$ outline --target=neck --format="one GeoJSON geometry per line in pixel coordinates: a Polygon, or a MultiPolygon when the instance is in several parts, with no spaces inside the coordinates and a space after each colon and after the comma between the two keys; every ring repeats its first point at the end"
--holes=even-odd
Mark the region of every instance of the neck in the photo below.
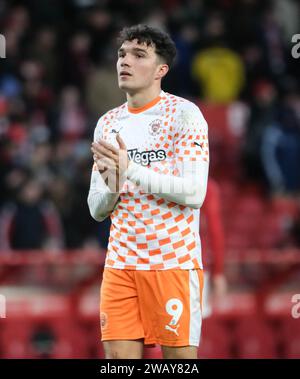
{"type": "Polygon", "coordinates": [[[155,88],[151,90],[148,89],[144,92],[138,92],[133,94],[128,93],[126,94],[127,98],[128,106],[132,108],[139,108],[144,106],[159,96],[161,91],[161,88],[155,88]]]}

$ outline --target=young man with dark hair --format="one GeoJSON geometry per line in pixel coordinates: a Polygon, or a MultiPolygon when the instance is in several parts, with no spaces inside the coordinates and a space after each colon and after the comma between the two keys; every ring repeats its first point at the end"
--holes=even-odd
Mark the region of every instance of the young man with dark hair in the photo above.
{"type": "Polygon", "coordinates": [[[102,339],[104,346],[106,358],[142,358],[143,345],[161,344],[164,358],[197,358],[197,348],[200,342],[201,322],[201,299],[203,276],[199,230],[199,210],[205,198],[209,163],[207,124],[197,106],[189,101],[164,92],[161,88],[161,81],[168,72],[176,55],[174,43],[166,33],[145,25],[137,25],[123,30],[120,34],[120,46],[118,53],[117,69],[119,86],[126,94],[127,102],[102,116],[97,124],[91,149],[94,159],[88,202],[91,215],[100,222],[110,215],[112,223],[101,289],[100,311],[102,339]]]}

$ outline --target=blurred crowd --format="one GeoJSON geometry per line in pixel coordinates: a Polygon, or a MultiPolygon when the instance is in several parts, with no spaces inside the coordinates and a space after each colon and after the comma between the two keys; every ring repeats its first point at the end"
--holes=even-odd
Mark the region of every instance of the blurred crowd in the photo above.
{"type": "Polygon", "coordinates": [[[163,89],[176,95],[217,104],[228,104],[235,101],[243,101],[249,109],[246,138],[242,149],[244,170],[248,178],[264,186],[272,194],[300,195],[300,60],[292,57],[292,36],[300,32],[300,6],[298,0],[163,0],[159,1],[145,0],[30,0],[26,1],[0,0],[0,29],[6,40],[6,57],[0,61],[0,250],[47,248],[54,250],[106,246],[108,237],[109,219],[99,225],[90,217],[86,201],[92,164],[90,146],[96,121],[103,113],[125,101],[125,95],[118,89],[115,68],[117,49],[116,37],[123,27],[138,23],[146,23],[169,31],[177,46],[178,56],[174,67],[163,82],[163,89]]]}

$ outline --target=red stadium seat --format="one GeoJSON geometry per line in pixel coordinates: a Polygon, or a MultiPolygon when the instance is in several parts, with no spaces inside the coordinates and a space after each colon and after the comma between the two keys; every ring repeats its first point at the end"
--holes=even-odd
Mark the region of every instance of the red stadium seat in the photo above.
{"type": "Polygon", "coordinates": [[[264,248],[273,248],[280,247],[283,245],[288,245],[292,242],[290,232],[290,226],[297,215],[299,211],[297,203],[293,200],[283,198],[279,198],[273,200],[269,205],[264,215],[261,220],[257,225],[257,247],[264,248]]]}
{"type": "Polygon", "coordinates": [[[300,358],[300,319],[294,319],[290,316],[291,317],[285,317],[282,322],[281,335],[283,346],[283,352],[284,358],[300,358]]]}
{"type": "Polygon", "coordinates": [[[92,329],[93,331],[90,335],[90,337],[91,345],[95,347],[96,349],[96,358],[104,359],[105,357],[104,348],[103,344],[101,340],[101,330],[98,319],[97,317],[97,323],[96,323],[94,328],[92,329]]]}
{"type": "Polygon", "coordinates": [[[29,324],[20,321],[8,322],[6,319],[5,322],[2,322],[1,329],[1,338],[0,342],[1,348],[1,358],[31,358],[35,357],[32,345],[29,343],[30,339],[30,334],[31,330],[28,325],[29,324]]]}
{"type": "Polygon", "coordinates": [[[263,219],[264,209],[264,204],[261,196],[257,193],[252,192],[248,194],[237,194],[235,199],[230,206],[231,211],[227,212],[225,229],[226,243],[228,248],[241,249],[253,248],[257,247],[257,229],[258,220],[263,219]]]}
{"type": "Polygon", "coordinates": [[[297,216],[299,212],[299,207],[298,203],[295,199],[285,198],[284,197],[280,198],[279,197],[274,199],[273,200],[271,206],[273,211],[278,214],[283,216],[293,218],[297,216]]]}
{"type": "Polygon", "coordinates": [[[256,217],[258,217],[262,215],[264,211],[264,203],[260,196],[255,194],[256,195],[252,194],[248,195],[245,195],[241,196],[237,199],[236,200],[236,209],[240,214],[256,217]]]}
{"type": "Polygon", "coordinates": [[[99,339],[96,340],[96,348],[97,346],[96,353],[96,357],[94,358],[104,359],[105,357],[104,349],[103,344],[101,341],[101,339],[96,336],[94,337],[99,339]]]}
{"type": "Polygon", "coordinates": [[[85,334],[74,324],[68,319],[52,320],[44,321],[40,323],[36,322],[17,320],[10,321],[6,320],[3,324],[1,332],[1,353],[2,358],[88,358],[88,348],[85,334]]]}
{"type": "Polygon", "coordinates": [[[229,332],[223,324],[219,321],[213,318],[210,318],[203,320],[202,329],[202,334],[200,344],[198,351],[198,358],[220,358],[218,359],[227,358],[231,358],[231,338],[229,332]]]}
{"type": "Polygon", "coordinates": [[[235,340],[237,351],[237,356],[240,358],[277,358],[276,341],[272,330],[267,324],[260,320],[248,317],[238,322],[236,327],[235,334],[235,340]]]}
{"type": "Polygon", "coordinates": [[[10,299],[8,306],[7,318],[1,321],[0,343],[1,349],[1,357],[6,358],[40,358],[44,357],[55,358],[87,358],[89,354],[88,344],[86,336],[82,329],[74,321],[69,299],[61,295],[50,294],[44,295],[24,296],[22,298],[10,299]]]}
{"type": "Polygon", "coordinates": [[[249,235],[247,235],[245,236],[238,233],[232,233],[228,235],[226,239],[226,245],[228,248],[237,249],[245,249],[250,248],[253,240],[252,239],[249,235]]]}
{"type": "Polygon", "coordinates": [[[272,248],[277,247],[281,244],[284,239],[284,228],[282,224],[282,220],[278,214],[274,214],[274,212],[270,212],[270,213],[265,215],[262,220],[258,223],[257,228],[257,243],[258,247],[263,248],[272,248]]]}

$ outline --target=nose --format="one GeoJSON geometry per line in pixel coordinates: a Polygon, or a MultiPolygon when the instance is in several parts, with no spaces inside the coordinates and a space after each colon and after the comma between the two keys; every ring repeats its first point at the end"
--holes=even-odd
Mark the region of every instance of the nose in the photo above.
{"type": "Polygon", "coordinates": [[[120,65],[122,66],[120,67],[129,67],[130,66],[128,60],[123,60],[120,65]]]}
{"type": "Polygon", "coordinates": [[[125,56],[120,58],[120,66],[123,67],[129,67],[130,65],[130,60],[128,56],[128,55],[125,56]]]}

